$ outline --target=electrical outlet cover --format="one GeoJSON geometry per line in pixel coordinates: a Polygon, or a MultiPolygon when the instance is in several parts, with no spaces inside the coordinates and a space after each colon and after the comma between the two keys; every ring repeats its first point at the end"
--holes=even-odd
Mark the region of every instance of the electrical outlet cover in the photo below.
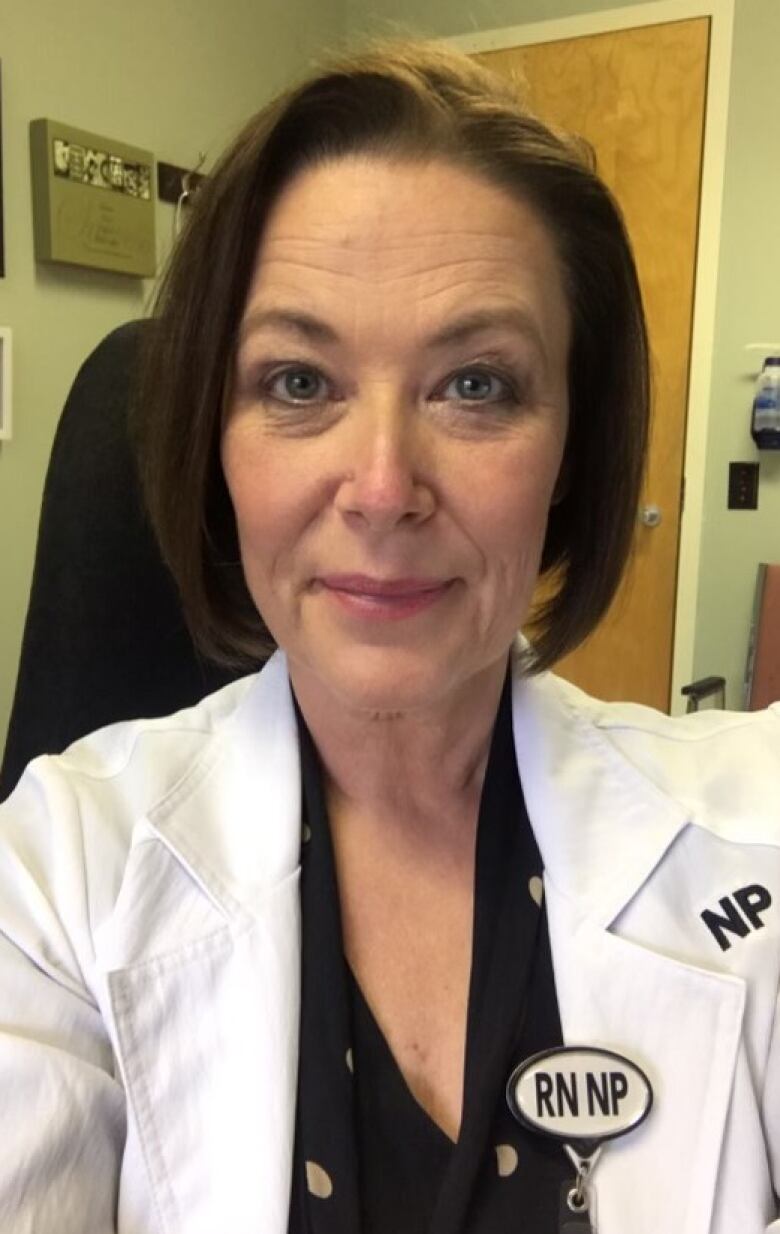
{"type": "Polygon", "coordinates": [[[757,510],[758,504],[759,463],[750,461],[743,462],[733,461],[729,465],[728,508],[738,510],[757,510]]]}

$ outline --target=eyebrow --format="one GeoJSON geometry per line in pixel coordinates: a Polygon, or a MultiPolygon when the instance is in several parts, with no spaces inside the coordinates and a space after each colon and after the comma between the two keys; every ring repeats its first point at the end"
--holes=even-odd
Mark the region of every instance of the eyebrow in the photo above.
{"type": "MultiPolygon", "coordinates": [[[[517,332],[529,338],[546,358],[546,351],[539,327],[533,315],[521,306],[507,306],[502,308],[472,310],[437,330],[425,343],[428,348],[435,349],[468,341],[473,336],[491,329],[502,328],[517,332]]],[[[312,314],[303,311],[281,308],[268,308],[251,311],[241,324],[239,337],[242,341],[253,333],[268,327],[288,330],[313,343],[337,344],[340,336],[329,324],[312,314]]]]}
{"type": "Polygon", "coordinates": [[[309,341],[315,342],[334,343],[338,342],[338,335],[334,329],[325,322],[311,314],[301,311],[278,308],[254,310],[242,321],[239,332],[241,340],[254,333],[268,327],[285,329],[300,335],[309,341]]]}

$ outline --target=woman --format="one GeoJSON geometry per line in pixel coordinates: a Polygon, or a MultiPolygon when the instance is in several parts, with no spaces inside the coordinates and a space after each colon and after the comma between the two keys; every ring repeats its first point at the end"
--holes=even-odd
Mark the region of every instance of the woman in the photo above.
{"type": "Polygon", "coordinates": [[[780,1082],[776,1030],[780,816],[768,783],[780,770],[778,713],[674,721],[638,707],[600,705],[542,671],[592,629],[612,597],[628,550],[646,438],[646,346],[634,266],[616,207],[577,149],[528,116],[510,89],[461,57],[416,45],[387,47],[334,65],[270,105],[241,134],[204,191],[163,287],[138,424],[149,509],[202,647],[254,663],[274,644],[280,649],[263,670],[167,720],[114,726],[31,768],[2,812],[1,970],[5,999],[0,1061],[7,1129],[0,1164],[2,1230],[251,1232],[587,1230],[610,1234],[765,1232],[776,1213],[780,1082]],[[520,1060],[566,1041],[622,1052],[647,1074],[656,1096],[650,1117],[598,1160],[584,1211],[570,1205],[573,1169],[559,1143],[515,1122],[503,1093],[520,1060]],[[516,644],[541,571],[553,579],[529,643],[516,644]]]}

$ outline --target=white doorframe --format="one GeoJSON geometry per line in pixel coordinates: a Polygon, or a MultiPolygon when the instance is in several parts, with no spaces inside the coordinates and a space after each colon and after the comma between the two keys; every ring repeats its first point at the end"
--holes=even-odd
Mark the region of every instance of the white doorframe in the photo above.
{"type": "Polygon", "coordinates": [[[683,711],[680,687],[693,678],[695,639],[711,383],[731,67],[734,0],[653,0],[645,3],[569,17],[450,37],[443,41],[470,54],[577,37],[704,16],[711,18],[710,52],[706,104],[701,194],[684,463],[685,502],[682,514],[679,551],[671,694],[672,712],[683,711]]]}

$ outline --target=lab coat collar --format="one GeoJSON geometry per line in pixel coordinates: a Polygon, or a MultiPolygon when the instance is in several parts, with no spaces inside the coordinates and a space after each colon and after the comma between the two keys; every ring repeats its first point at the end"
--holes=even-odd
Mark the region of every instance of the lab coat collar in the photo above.
{"type": "Polygon", "coordinates": [[[694,821],[684,806],[667,795],[630,763],[589,716],[589,700],[554,676],[522,677],[516,673],[513,682],[513,708],[516,755],[528,812],[542,856],[547,880],[578,904],[580,912],[601,926],[608,928],[641,887],[688,822],[694,821]],[[572,704],[573,697],[581,699],[579,707],[572,704]]]}
{"type": "MultiPolygon", "coordinates": [[[[549,673],[537,678],[522,677],[515,667],[513,686],[513,719],[517,759],[526,802],[548,878],[600,926],[609,926],[642,885],[689,820],[689,813],[637,770],[580,708],[573,706],[565,686],[549,673]]],[[[285,657],[277,652],[253,682],[236,709],[192,769],[148,815],[154,829],[187,866],[216,905],[229,916],[261,902],[269,888],[292,872],[298,863],[300,838],[300,768],[295,716],[285,657]]]]}
{"type": "Polygon", "coordinates": [[[292,692],[283,655],[277,652],[250,685],[237,707],[183,779],[149,811],[148,820],[161,839],[184,864],[216,906],[229,918],[252,913],[264,902],[270,889],[291,874],[299,864],[301,795],[299,750],[292,692]]]}

